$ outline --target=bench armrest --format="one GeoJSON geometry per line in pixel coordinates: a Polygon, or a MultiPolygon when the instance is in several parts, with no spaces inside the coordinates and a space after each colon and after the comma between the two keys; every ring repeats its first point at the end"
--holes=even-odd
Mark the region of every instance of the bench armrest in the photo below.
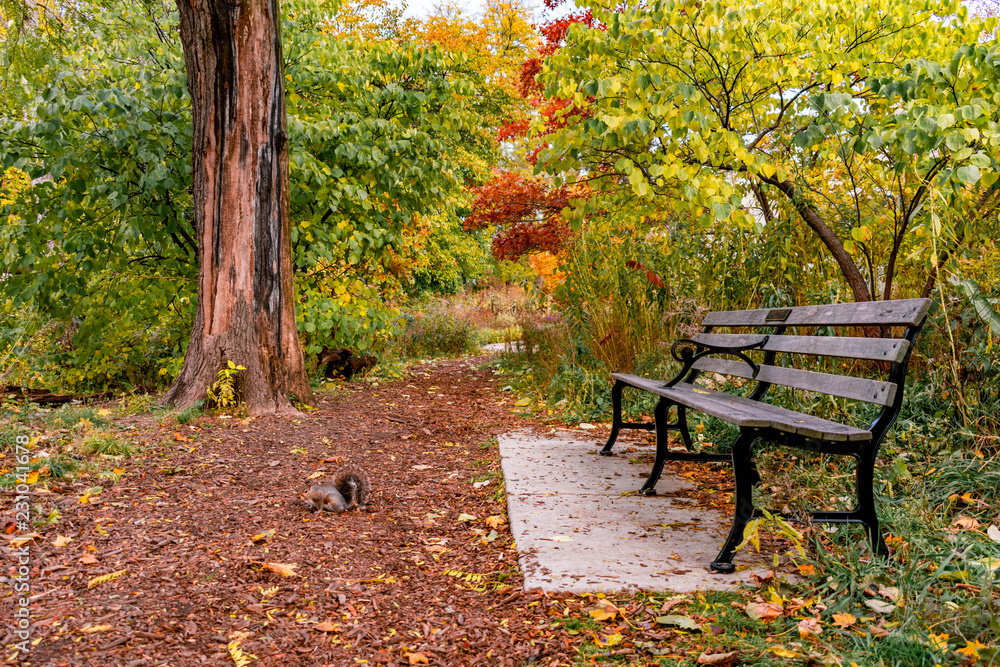
{"type": "Polygon", "coordinates": [[[768,343],[769,336],[764,336],[762,340],[752,344],[737,346],[728,346],[712,345],[688,339],[679,339],[672,344],[670,352],[672,357],[683,365],[682,369],[677,375],[664,385],[664,387],[672,387],[683,379],[691,370],[695,362],[704,357],[715,355],[732,355],[747,363],[753,371],[752,377],[756,379],[761,367],[745,354],[746,350],[761,349],[768,343]]]}

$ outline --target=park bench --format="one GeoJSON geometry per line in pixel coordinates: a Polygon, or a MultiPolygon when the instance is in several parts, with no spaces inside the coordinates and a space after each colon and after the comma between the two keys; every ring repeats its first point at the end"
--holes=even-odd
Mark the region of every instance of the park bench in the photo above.
{"type": "Polygon", "coordinates": [[[863,523],[875,553],[886,558],[890,554],[881,533],[874,502],[873,476],[878,447],[900,412],[910,352],[932,302],[928,298],[708,313],[701,322],[702,332],[689,339],[676,340],[671,349],[672,357],[683,365],[679,373],[667,382],[626,374],[614,373],[612,434],[600,453],[609,455],[621,429],[656,430],[656,453],[653,467],[640,493],[653,496],[665,460],[730,461],[735,478],[735,511],[730,535],[710,568],[715,572],[732,572],[734,548],[742,541],[746,524],[764,513],[753,505],[752,488],[760,481],[753,460],[753,448],[759,440],[819,453],[850,456],[856,459],[856,505],[849,511],[810,511],[814,523],[863,523]],[[859,428],[773,404],[775,385],[803,392],[804,403],[819,393],[875,404],[880,409],[868,428],[859,428]],[[693,451],[686,415],[691,409],[730,423],[740,428],[730,454],[693,451]],[[623,422],[621,414],[622,392],[626,387],[659,395],[652,424],[623,422]],[[837,366],[837,374],[795,367],[805,357],[831,357],[843,360],[825,367],[837,366]],[[744,396],[719,391],[716,375],[742,378],[750,388],[744,396]],[[672,451],[668,446],[668,432],[678,430],[686,451],[672,451]],[[674,421],[667,420],[672,409],[677,410],[674,421]]]}

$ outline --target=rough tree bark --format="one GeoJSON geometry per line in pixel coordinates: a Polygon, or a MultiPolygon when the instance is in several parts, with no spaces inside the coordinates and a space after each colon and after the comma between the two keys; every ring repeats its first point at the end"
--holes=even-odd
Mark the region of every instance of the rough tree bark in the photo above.
{"type": "Polygon", "coordinates": [[[183,407],[205,397],[219,370],[230,360],[247,368],[237,379],[237,388],[251,415],[295,412],[288,395],[310,402],[312,397],[296,327],[288,207],[288,158],[284,96],[284,79],[278,0],[177,0],[193,119],[193,185],[194,219],[198,237],[199,280],[198,299],[193,328],[182,371],[163,401],[183,407]]]}

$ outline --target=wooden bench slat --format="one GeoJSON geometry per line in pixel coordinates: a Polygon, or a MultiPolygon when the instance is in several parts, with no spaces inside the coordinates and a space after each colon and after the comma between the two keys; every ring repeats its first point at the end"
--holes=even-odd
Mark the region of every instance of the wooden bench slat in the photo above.
{"type": "Polygon", "coordinates": [[[847,326],[912,326],[921,322],[932,304],[930,299],[907,299],[901,300],[803,306],[784,309],[761,309],[708,313],[702,321],[704,326],[847,326]],[[789,311],[784,319],[779,319],[785,310],[789,311]]]}
{"type": "MultiPolygon", "coordinates": [[[[908,349],[908,342],[904,339],[888,339],[882,338],[815,336],[774,335],[769,337],[762,349],[769,351],[856,359],[898,362],[902,361],[908,349]]],[[[764,338],[764,334],[725,334],[699,333],[692,337],[696,341],[711,345],[736,347],[758,343],[764,338]]]]}
{"type": "Polygon", "coordinates": [[[770,428],[821,440],[836,442],[857,442],[870,440],[872,435],[869,431],[793,411],[782,407],[763,403],[686,383],[681,383],[672,387],[664,387],[662,382],[627,374],[613,374],[613,378],[624,382],[632,386],[664,397],[677,403],[742,427],[753,428],[770,428]]]}
{"type": "Polygon", "coordinates": [[[694,362],[694,369],[738,377],[852,399],[885,406],[891,404],[895,395],[896,387],[895,383],[774,366],[761,366],[758,375],[754,379],[752,369],[744,362],[710,357],[706,357],[694,362]]]}

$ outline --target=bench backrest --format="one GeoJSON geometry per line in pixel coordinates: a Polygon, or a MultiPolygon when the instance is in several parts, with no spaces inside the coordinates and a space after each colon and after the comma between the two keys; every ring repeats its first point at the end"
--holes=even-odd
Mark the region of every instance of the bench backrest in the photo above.
{"type": "Polygon", "coordinates": [[[897,412],[902,400],[903,383],[913,343],[931,305],[931,299],[900,300],[707,313],[702,322],[703,332],[693,337],[694,341],[712,346],[739,347],[757,344],[764,357],[757,371],[743,361],[715,356],[698,358],[691,367],[697,371],[716,373],[759,381],[751,397],[760,398],[770,385],[779,385],[876,404],[897,412]],[[806,370],[775,364],[778,355],[783,353],[884,362],[889,364],[888,380],[882,380],[806,370]],[[901,337],[827,336],[785,334],[794,327],[842,327],[879,328],[885,333],[892,327],[906,327],[901,337]],[[740,333],[715,333],[719,328],[740,329],[740,333]]]}

